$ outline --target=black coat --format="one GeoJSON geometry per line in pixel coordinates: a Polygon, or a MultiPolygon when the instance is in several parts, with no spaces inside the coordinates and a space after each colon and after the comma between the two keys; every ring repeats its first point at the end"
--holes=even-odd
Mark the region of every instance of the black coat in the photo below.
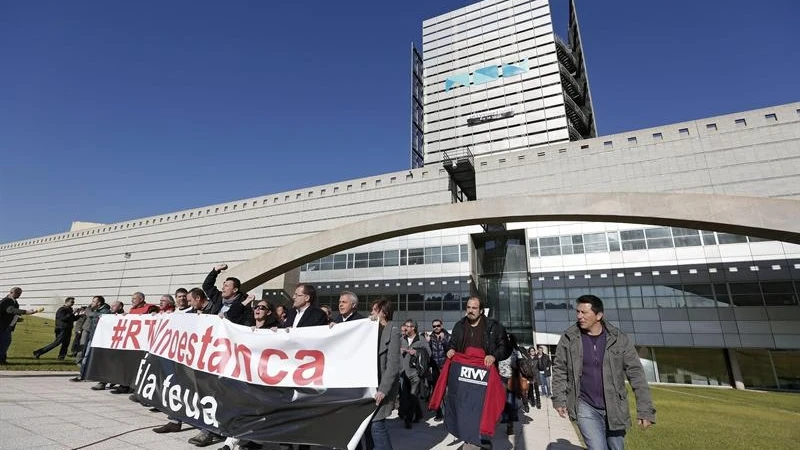
{"type": "MultiPolygon", "coordinates": [[[[493,355],[495,359],[495,364],[508,358],[512,354],[512,349],[505,328],[498,321],[481,315],[481,320],[485,320],[484,350],[487,355],[493,355]]],[[[448,349],[453,349],[458,352],[463,353],[465,350],[465,327],[469,326],[467,316],[456,323],[452,331],[448,349]]]]}
{"type": "MultiPolygon", "coordinates": [[[[358,311],[354,311],[347,321],[352,321],[361,319],[365,319],[365,316],[361,315],[358,311]]],[[[343,321],[341,314],[340,314],[335,317],[333,321],[336,323],[342,323],[343,321]]]]}
{"type": "Polygon", "coordinates": [[[67,329],[71,330],[75,321],[77,320],[78,316],[74,314],[74,312],[72,308],[66,305],[64,305],[57,310],[55,317],[55,329],[67,329]]]}
{"type": "MultiPolygon", "coordinates": [[[[230,309],[225,313],[225,317],[232,322],[241,325],[252,325],[253,315],[252,309],[248,305],[244,305],[243,301],[246,297],[243,293],[239,292],[230,305],[230,309]]],[[[218,313],[223,305],[222,293],[217,289],[215,285],[217,277],[220,272],[212,269],[203,283],[202,288],[211,303],[213,304],[212,313],[218,313]]]]}
{"type": "MultiPolygon", "coordinates": [[[[297,327],[303,327],[324,325],[328,324],[327,314],[320,308],[313,306],[309,306],[307,310],[305,311],[298,324],[297,327]]],[[[286,328],[291,328],[294,322],[295,317],[297,314],[297,309],[291,309],[287,316],[286,323],[286,328]]]]}

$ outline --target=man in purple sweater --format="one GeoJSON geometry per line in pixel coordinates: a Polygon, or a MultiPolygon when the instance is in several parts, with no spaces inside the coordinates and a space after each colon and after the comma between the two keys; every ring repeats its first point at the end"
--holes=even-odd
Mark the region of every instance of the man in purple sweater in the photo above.
{"type": "Polygon", "coordinates": [[[588,450],[623,450],[626,430],[631,427],[631,417],[628,405],[625,378],[629,380],[636,398],[638,424],[645,429],[655,422],[655,411],[644,372],[633,342],[620,330],[604,321],[603,301],[594,295],[583,295],[576,300],[577,323],[566,330],[559,341],[552,369],[552,393],[553,405],[561,417],[568,417],[577,423],[588,450]]]}

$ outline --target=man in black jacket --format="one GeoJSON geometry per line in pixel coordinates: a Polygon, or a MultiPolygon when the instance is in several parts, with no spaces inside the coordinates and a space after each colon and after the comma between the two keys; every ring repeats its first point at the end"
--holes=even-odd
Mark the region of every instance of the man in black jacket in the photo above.
{"type": "Polygon", "coordinates": [[[73,325],[78,317],[73,311],[74,301],[74,297],[67,297],[63,306],[58,309],[55,316],[55,340],[51,343],[33,352],[34,358],[38,359],[41,355],[45,354],[56,347],[60,345],[58,359],[62,360],[66,357],[72,335],[73,325]]]}
{"type": "Polygon", "coordinates": [[[7,351],[11,344],[12,338],[12,333],[18,320],[18,316],[34,314],[41,311],[32,309],[30,310],[24,310],[20,309],[17,300],[22,294],[22,289],[18,287],[14,287],[10,291],[8,295],[0,301],[0,364],[5,365],[7,362],[7,351]]]}
{"type": "Polygon", "coordinates": [[[333,319],[335,323],[340,323],[362,319],[366,318],[357,311],[358,296],[354,293],[349,291],[345,291],[340,294],[338,307],[339,315],[333,319]]]}
{"type": "Polygon", "coordinates": [[[228,277],[223,284],[222,292],[215,285],[217,277],[220,273],[228,268],[227,264],[219,264],[213,268],[204,281],[202,288],[213,305],[221,305],[219,311],[220,316],[226,318],[232,322],[241,325],[251,325],[253,314],[252,310],[249,306],[244,304],[246,294],[240,292],[241,283],[239,279],[232,277],[228,277]]]}
{"type": "Polygon", "coordinates": [[[473,296],[468,299],[466,310],[466,315],[463,319],[456,323],[452,330],[447,357],[451,359],[456,352],[463,353],[468,346],[480,348],[486,353],[484,362],[487,367],[506,359],[510,356],[512,351],[505,328],[496,320],[486,317],[483,313],[483,307],[480,297],[473,296]]]}
{"type": "MultiPolygon", "coordinates": [[[[295,328],[324,325],[328,325],[327,315],[323,310],[316,306],[317,300],[316,290],[312,284],[299,283],[296,287],[293,297],[293,306],[287,317],[285,324],[285,328],[295,328]]],[[[305,445],[299,445],[298,450],[309,450],[311,446],[305,445]]],[[[293,449],[294,447],[288,444],[281,444],[281,449],[293,449]]]]}
{"type": "Polygon", "coordinates": [[[323,310],[316,306],[317,300],[316,290],[313,285],[302,283],[297,285],[293,297],[293,307],[289,313],[286,320],[286,328],[292,328],[324,325],[328,325],[327,316],[323,310]]]}

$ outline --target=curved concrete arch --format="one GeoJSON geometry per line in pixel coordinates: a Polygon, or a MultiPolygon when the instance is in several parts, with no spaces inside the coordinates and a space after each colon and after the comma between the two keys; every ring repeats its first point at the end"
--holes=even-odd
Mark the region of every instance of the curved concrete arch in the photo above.
{"type": "Polygon", "coordinates": [[[729,232],[800,244],[800,201],[792,200],[699,194],[630,193],[587,193],[583,194],[531,195],[486,199],[469,202],[432,206],[375,217],[318,233],[264,253],[231,269],[229,275],[238,277],[243,283],[243,289],[249,290],[302,264],[333,253],[371,242],[423,231],[484,223],[502,223],[528,221],[575,221],[622,222],[673,226],[729,232]]]}

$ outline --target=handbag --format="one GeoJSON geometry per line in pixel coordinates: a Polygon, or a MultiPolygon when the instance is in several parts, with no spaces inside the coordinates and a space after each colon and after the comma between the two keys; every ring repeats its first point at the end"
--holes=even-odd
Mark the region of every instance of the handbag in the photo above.
{"type": "Polygon", "coordinates": [[[527,393],[529,388],[529,381],[523,376],[519,375],[515,377],[510,377],[507,382],[507,389],[512,392],[514,392],[520,399],[522,395],[527,393]],[[515,380],[519,380],[516,383],[515,380]]]}

